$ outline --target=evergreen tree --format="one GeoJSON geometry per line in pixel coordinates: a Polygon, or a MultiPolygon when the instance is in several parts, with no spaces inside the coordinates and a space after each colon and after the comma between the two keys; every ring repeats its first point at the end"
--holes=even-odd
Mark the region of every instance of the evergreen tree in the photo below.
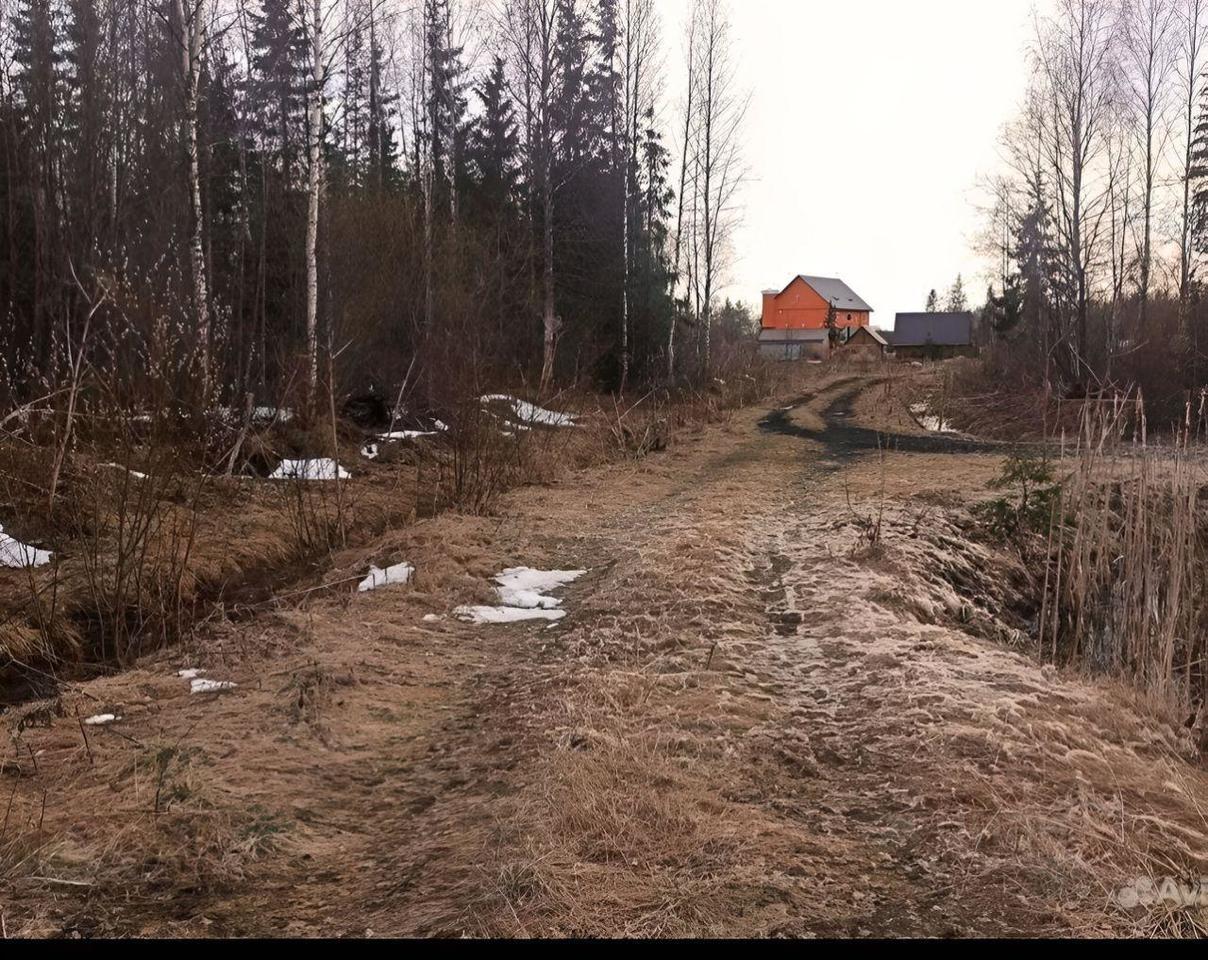
{"type": "Polygon", "coordinates": [[[506,89],[506,65],[504,59],[497,54],[488,73],[475,91],[481,105],[481,116],[469,133],[468,155],[476,174],[484,208],[489,216],[497,216],[513,205],[519,188],[519,131],[514,109],[506,89]]]}
{"type": "Polygon", "coordinates": [[[425,139],[435,194],[433,198],[434,208],[448,203],[451,215],[455,220],[458,192],[465,182],[465,143],[467,128],[467,105],[462,47],[453,45],[451,13],[448,0],[424,0],[424,36],[428,86],[427,94],[425,139]]]}
{"type": "Polygon", "coordinates": [[[551,119],[556,132],[557,149],[555,157],[556,179],[565,180],[583,170],[585,159],[594,154],[598,156],[600,151],[592,136],[594,124],[592,118],[601,108],[593,103],[588,88],[588,77],[590,36],[577,0],[557,0],[559,28],[554,51],[556,87],[551,113],[551,119]]]}
{"type": "Polygon", "coordinates": [[[938,311],[938,298],[936,290],[932,289],[928,294],[925,308],[927,313],[934,313],[938,311]]]}
{"type": "Polygon", "coordinates": [[[367,111],[368,169],[370,185],[379,188],[396,185],[399,181],[400,150],[395,138],[395,125],[397,117],[397,92],[393,96],[386,90],[385,51],[378,29],[375,9],[371,4],[368,23],[369,37],[368,98],[367,111]]]}
{"type": "Polygon", "coordinates": [[[307,85],[307,46],[305,32],[299,19],[294,15],[291,0],[260,0],[260,10],[251,14],[252,29],[251,79],[246,97],[253,111],[256,135],[262,147],[276,162],[287,183],[292,183],[306,142],[305,123],[305,101],[307,85]]]}
{"type": "Polygon", "coordinates": [[[945,306],[946,312],[962,312],[968,310],[968,305],[963,283],[963,279],[959,273],[947,295],[945,306]]]}

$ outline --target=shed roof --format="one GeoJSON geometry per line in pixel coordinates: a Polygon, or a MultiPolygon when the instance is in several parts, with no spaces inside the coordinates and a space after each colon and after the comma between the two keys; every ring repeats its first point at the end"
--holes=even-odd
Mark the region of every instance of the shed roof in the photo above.
{"type": "Polygon", "coordinates": [[[941,346],[966,346],[971,344],[974,318],[971,312],[897,313],[892,338],[893,346],[923,346],[929,344],[941,346]]]}
{"type": "Polygon", "coordinates": [[[874,341],[882,346],[889,346],[887,341],[880,332],[870,327],[861,326],[849,327],[845,335],[845,343],[850,342],[863,332],[870,336],[874,341]]]}
{"type": "Polygon", "coordinates": [[[835,278],[828,278],[805,275],[799,275],[794,280],[799,279],[806,283],[820,296],[835,306],[836,310],[850,310],[862,312],[873,312],[873,308],[861,298],[842,280],[835,278]]]}

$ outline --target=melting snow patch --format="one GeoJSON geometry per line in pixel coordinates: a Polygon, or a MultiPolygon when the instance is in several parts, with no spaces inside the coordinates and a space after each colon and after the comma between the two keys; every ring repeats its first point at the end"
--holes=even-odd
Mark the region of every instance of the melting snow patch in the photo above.
{"type": "Polygon", "coordinates": [[[929,414],[927,404],[913,404],[910,408],[911,413],[922,427],[930,432],[941,433],[949,433],[954,432],[949,422],[934,414],[929,414]]]}
{"type": "Polygon", "coordinates": [[[463,606],[457,608],[454,612],[457,617],[466,622],[477,624],[505,624],[531,620],[547,620],[554,621],[562,619],[565,615],[565,611],[560,609],[525,609],[513,607],[463,606]]]}
{"type": "Polygon", "coordinates": [[[83,724],[87,726],[104,726],[122,719],[114,714],[107,713],[91,716],[83,720],[83,724]]]}
{"type": "Polygon", "coordinates": [[[562,600],[544,593],[570,584],[585,574],[586,570],[564,571],[542,571],[524,567],[505,569],[494,578],[498,585],[496,590],[502,605],[496,607],[480,606],[462,606],[454,611],[455,616],[464,621],[481,624],[511,623],[537,619],[555,621],[565,617],[565,611],[561,608],[562,600]]]}
{"type": "Polygon", "coordinates": [[[268,422],[274,422],[287,423],[293,420],[294,415],[292,410],[287,408],[278,408],[270,406],[260,406],[253,409],[252,420],[259,423],[268,422]]]}
{"type": "Polygon", "coordinates": [[[196,668],[186,668],[178,671],[178,677],[185,679],[191,680],[199,676],[206,671],[202,669],[196,668]]]}
{"type": "Polygon", "coordinates": [[[537,425],[553,427],[571,427],[576,425],[576,416],[569,414],[555,412],[507,395],[498,394],[482,396],[482,402],[486,403],[497,402],[511,405],[514,419],[521,425],[537,425]]]}
{"type": "Polygon", "coordinates": [[[148,479],[146,474],[129,468],[117,463],[104,463],[100,466],[107,468],[122,470],[126,471],[130,476],[136,479],[143,480],[148,479]]]}
{"type": "MultiPolygon", "coordinates": [[[[256,424],[288,423],[294,419],[294,412],[290,409],[271,406],[257,406],[252,408],[250,422],[256,424]]],[[[242,421],[245,415],[244,410],[226,406],[218,406],[217,411],[218,416],[227,421],[242,421]]]]}
{"type": "Polygon", "coordinates": [[[404,562],[382,569],[371,565],[368,577],[359,583],[357,592],[367,592],[377,588],[394,584],[407,584],[415,572],[412,564],[404,562]]]}
{"type": "Polygon", "coordinates": [[[190,691],[191,694],[207,693],[228,691],[234,689],[238,684],[228,681],[219,681],[203,678],[195,678],[191,680],[190,691]]]}
{"type": "Polygon", "coordinates": [[[20,542],[3,532],[4,528],[0,527],[0,567],[16,569],[42,566],[50,562],[52,558],[52,554],[20,542]]]}
{"type": "Polygon", "coordinates": [[[585,574],[585,570],[567,571],[541,571],[523,567],[506,569],[495,577],[502,605],[511,607],[553,609],[561,605],[561,600],[551,596],[543,595],[543,591],[558,589],[575,581],[585,574]]]}
{"type": "Polygon", "coordinates": [[[373,460],[379,456],[379,446],[375,443],[370,443],[363,446],[360,452],[362,457],[366,459],[373,460]]]}
{"type": "Polygon", "coordinates": [[[379,439],[385,441],[397,441],[414,439],[436,435],[436,431],[408,430],[397,430],[377,435],[379,439]]]}
{"type": "Polygon", "coordinates": [[[315,480],[324,481],[337,479],[350,479],[352,475],[330,458],[317,458],[319,459],[283,460],[275,471],[268,478],[277,480],[284,479],[315,480]]]}

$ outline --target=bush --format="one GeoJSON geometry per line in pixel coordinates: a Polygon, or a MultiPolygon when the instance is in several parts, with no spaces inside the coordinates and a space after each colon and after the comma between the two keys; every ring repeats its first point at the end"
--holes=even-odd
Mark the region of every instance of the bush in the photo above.
{"type": "Polygon", "coordinates": [[[974,512],[995,538],[1006,540],[1023,534],[1045,533],[1050,525],[1054,508],[1061,491],[1060,484],[1055,482],[1052,466],[1045,457],[1037,455],[1034,451],[1023,449],[1014,452],[1007,458],[1000,473],[989,485],[991,489],[1008,491],[1009,495],[984,502],[974,507],[974,512]]]}

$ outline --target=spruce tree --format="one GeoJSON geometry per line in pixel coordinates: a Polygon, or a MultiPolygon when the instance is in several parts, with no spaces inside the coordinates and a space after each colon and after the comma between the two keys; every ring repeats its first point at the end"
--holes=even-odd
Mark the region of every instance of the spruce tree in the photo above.
{"type": "Polygon", "coordinates": [[[506,87],[506,62],[498,54],[493,60],[490,70],[475,91],[481,105],[481,115],[469,134],[468,155],[477,176],[483,206],[489,217],[498,217],[515,202],[519,182],[519,130],[513,106],[506,87]]]}
{"type": "Polygon", "coordinates": [[[962,312],[968,310],[968,305],[963,283],[963,279],[959,273],[947,295],[945,307],[947,312],[962,312]]]}
{"type": "Polygon", "coordinates": [[[255,109],[255,123],[259,139],[266,146],[269,156],[276,161],[286,181],[292,182],[305,142],[305,107],[307,47],[304,29],[293,12],[291,0],[260,0],[260,9],[251,14],[252,34],[251,78],[247,92],[248,103],[255,109]]]}

